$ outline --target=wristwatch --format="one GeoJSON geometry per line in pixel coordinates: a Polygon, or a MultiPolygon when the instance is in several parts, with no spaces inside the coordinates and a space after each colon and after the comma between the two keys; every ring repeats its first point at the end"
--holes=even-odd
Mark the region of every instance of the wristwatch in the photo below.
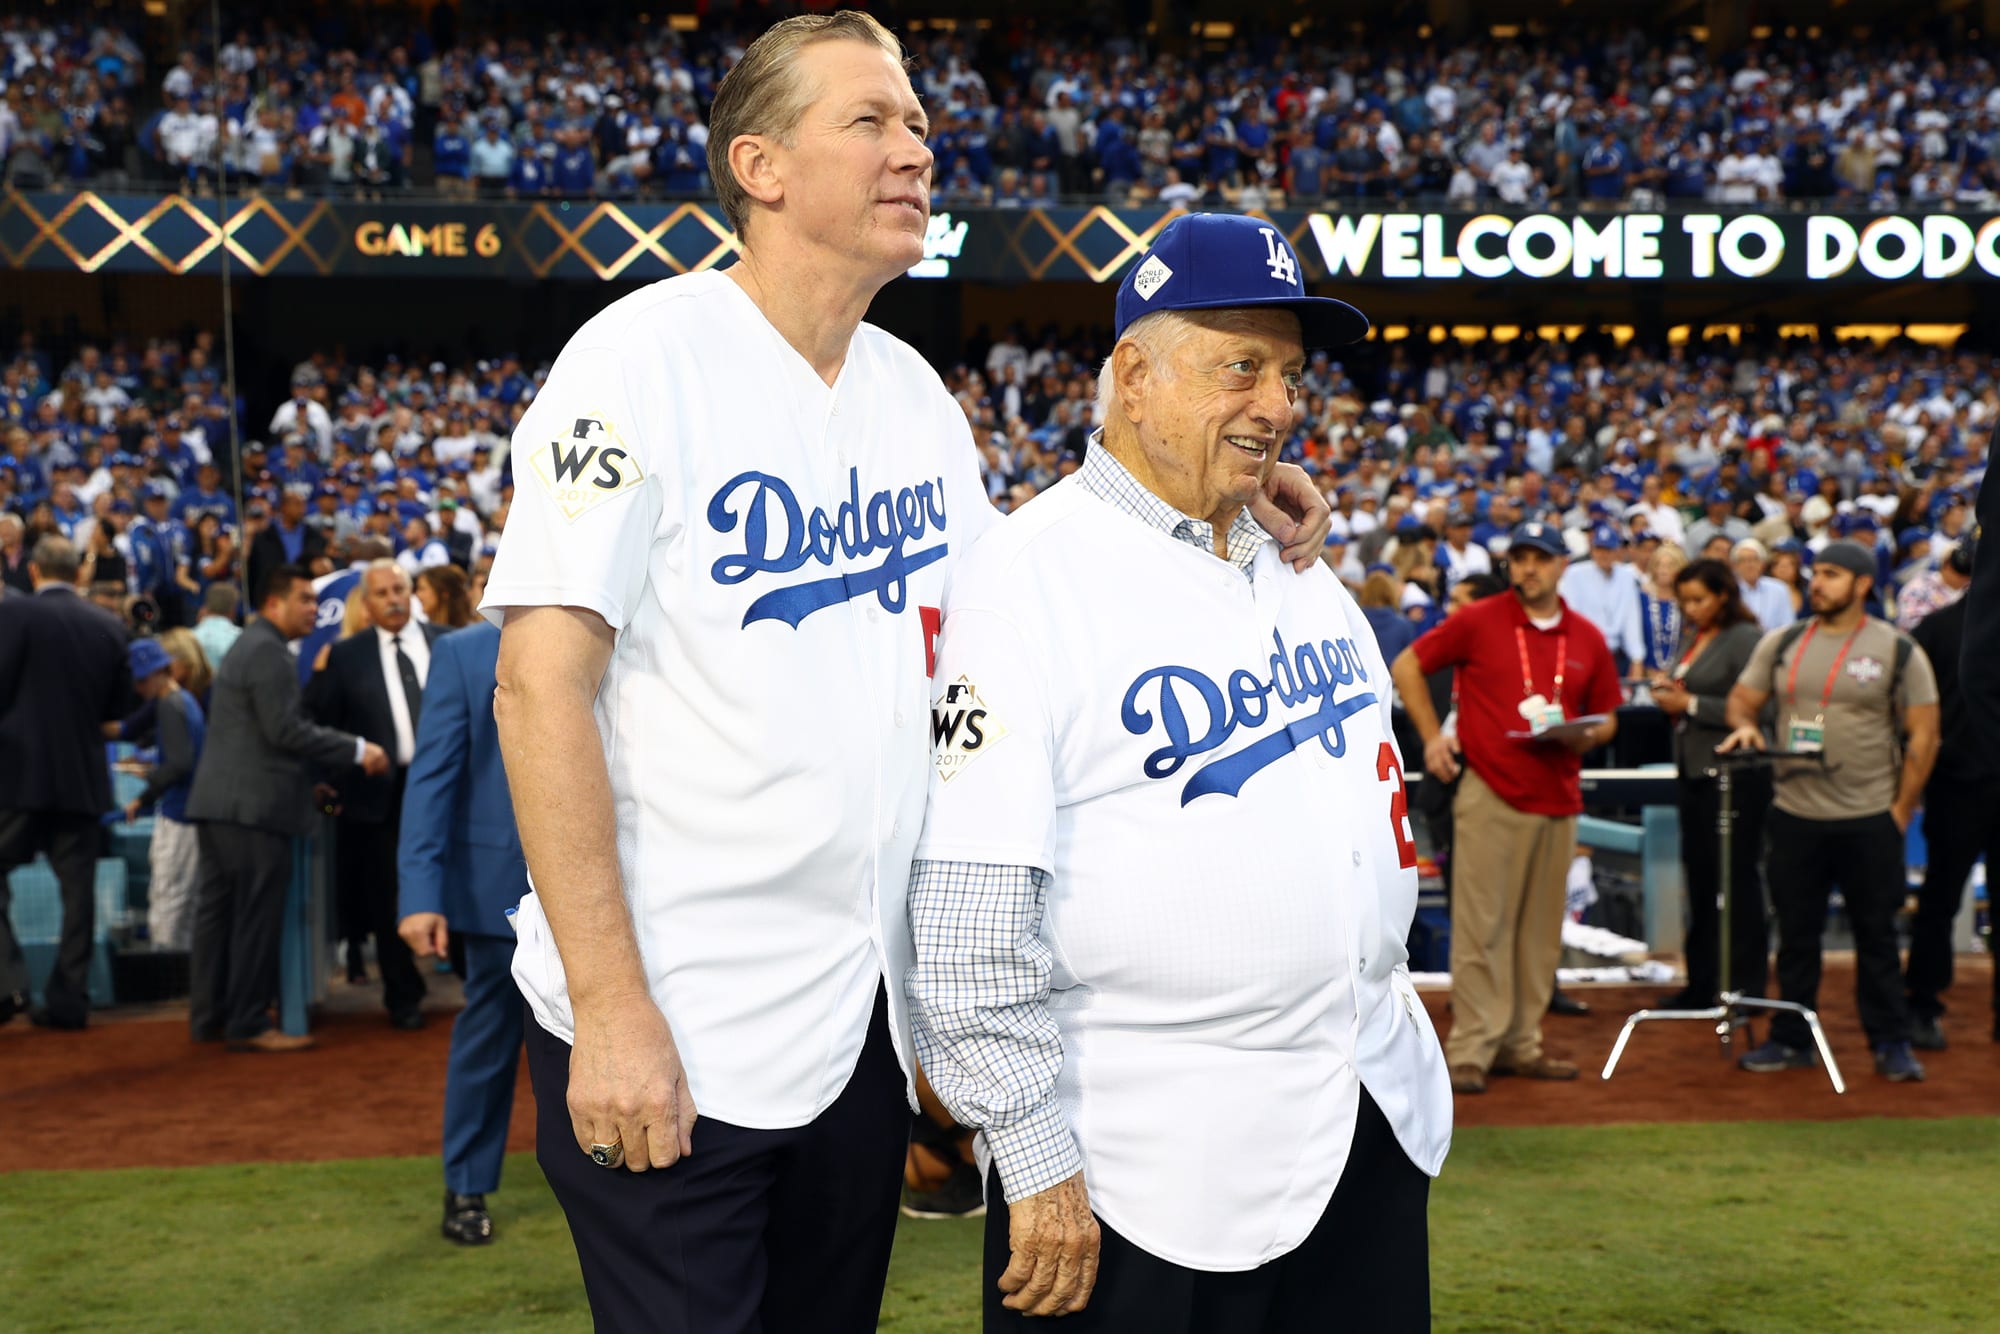
{"type": "Polygon", "coordinates": [[[1698,705],[1698,698],[1691,695],[1688,703],[1687,714],[1691,719],[1697,715],[1698,705]]]}

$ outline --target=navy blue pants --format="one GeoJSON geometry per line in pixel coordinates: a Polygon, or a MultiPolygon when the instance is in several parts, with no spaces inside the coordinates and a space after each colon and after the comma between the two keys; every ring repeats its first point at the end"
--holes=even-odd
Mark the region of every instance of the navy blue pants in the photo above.
{"type": "Polygon", "coordinates": [[[510,970],[516,942],[511,938],[456,932],[452,939],[462,948],[465,1004],[453,1026],[444,1103],[443,1154],[446,1188],[461,1195],[482,1195],[498,1189],[511,1116],[527,1011],[510,970]]]}
{"type": "Polygon", "coordinates": [[[845,1091],[825,1112],[805,1126],[781,1130],[748,1129],[699,1115],[692,1134],[693,1154],[667,1169],[635,1173],[598,1167],[576,1144],[566,1100],[570,1047],[529,1019],[526,1045],[538,1112],[537,1157],[569,1221],[596,1327],[599,1331],[657,1331],[661,1334],[865,1334],[876,1329],[895,1231],[909,1123],[905,1083],[888,1031],[885,994],[879,993],[865,1044],[845,1091]]]}
{"type": "Polygon", "coordinates": [[[986,1334],[1047,1328],[1062,1334],[1316,1334],[1335,1329],[1393,1334],[1430,1328],[1427,1216],[1429,1178],[1408,1160],[1381,1110],[1363,1088],[1348,1164],[1321,1218],[1298,1249],[1248,1272],[1208,1272],[1179,1266],[1145,1251],[1100,1221],[1100,1264],[1096,1286],[1085,1310],[1058,1318],[1031,1318],[1004,1307],[997,1282],[1010,1260],[1009,1215],[996,1171],[989,1176],[982,1285],[986,1334]]]}

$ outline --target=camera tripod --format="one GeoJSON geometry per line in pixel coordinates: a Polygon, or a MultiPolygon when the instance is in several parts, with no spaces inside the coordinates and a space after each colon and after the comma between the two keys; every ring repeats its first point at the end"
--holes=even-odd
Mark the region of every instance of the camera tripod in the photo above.
{"type": "Polygon", "coordinates": [[[1767,751],[1749,750],[1715,754],[1713,773],[1718,781],[1718,812],[1716,824],[1719,840],[1720,870],[1719,974],[1724,984],[1716,1005],[1697,1009],[1640,1009],[1627,1019],[1600,1075],[1608,1082],[1638,1024],[1657,1020],[1713,1022],[1724,1057],[1729,1056],[1735,1027],[1748,1021],[1745,1010],[1789,1011],[1800,1015],[1808,1027],[1836,1094],[1844,1094],[1846,1086],[1815,1010],[1795,1002],[1746,996],[1730,987],[1733,895],[1734,773],[1740,769],[1772,767],[1781,762],[1796,761],[1825,765],[1823,751],[1767,751]]]}

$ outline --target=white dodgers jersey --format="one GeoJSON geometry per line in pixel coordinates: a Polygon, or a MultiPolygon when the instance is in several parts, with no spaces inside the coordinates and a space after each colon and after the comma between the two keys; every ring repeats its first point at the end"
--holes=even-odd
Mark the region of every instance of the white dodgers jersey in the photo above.
{"type": "Polygon", "coordinates": [[[1414,1164],[1435,1175],[1448,1148],[1452,1107],[1441,1049],[1408,975],[1405,939],[1415,907],[1416,861],[1391,723],[1392,684],[1367,622],[1338,580],[1320,564],[1302,575],[1284,565],[1276,542],[1262,546],[1249,581],[1235,567],[1115,509],[1070,478],[1005,522],[961,561],[948,593],[936,684],[940,711],[922,859],[1045,868],[1051,876],[1041,936],[1054,957],[1049,1003],[1065,1052],[1055,1095],[1081,1150],[1091,1205],[1108,1224],[1148,1252],[1189,1268],[1248,1270],[1294,1250],[1319,1220],[1343,1172],[1364,1083],[1414,1164]],[[950,727],[953,700],[979,707],[979,744],[950,727]]]}
{"type": "MultiPolygon", "coordinates": [[[[604,749],[615,803],[619,866],[652,994],[671,1025],[700,1113],[754,1129],[802,1125],[829,1106],[851,1076],[883,976],[900,978],[910,956],[904,901],[926,783],[929,661],[948,564],[993,521],[963,413],[915,351],[874,327],[860,325],[835,384],[827,386],[727,276],[707,272],[659,282],[610,306],[572,338],[512,439],[516,495],[484,601],[488,611],[548,603],[595,610],[617,634],[596,705],[597,734],[576,741],[604,749]]],[[[564,966],[534,894],[518,909],[515,974],[540,1024],[567,1041],[574,1033],[564,966]]],[[[906,1010],[900,986],[889,988],[897,1048],[909,1069],[906,1010]]]]}

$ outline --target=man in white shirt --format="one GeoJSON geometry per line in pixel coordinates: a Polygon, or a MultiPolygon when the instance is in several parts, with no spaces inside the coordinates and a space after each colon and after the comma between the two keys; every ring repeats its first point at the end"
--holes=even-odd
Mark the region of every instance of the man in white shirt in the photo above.
{"type": "Polygon", "coordinates": [[[1797,619],[1787,586],[1767,573],[1769,558],[1765,545],[1754,537],[1736,543],[1732,549],[1730,563],[1738,578],[1744,602],[1766,633],[1782,629],[1797,619]]]}
{"type": "Polygon", "coordinates": [[[1510,144],[1506,159],[1494,166],[1487,181],[1501,202],[1517,205],[1529,204],[1529,194],[1534,184],[1535,174],[1534,168],[1524,160],[1521,145],[1510,144]]]}
{"type": "MultiPolygon", "coordinates": [[[[873,1331],[894,1233],[911,1089],[903,974],[912,957],[904,901],[928,775],[929,658],[950,563],[996,516],[984,496],[966,415],[914,350],[861,319],[878,290],[921,259],[933,159],[898,41],[867,15],[844,11],[780,21],[755,41],[720,84],[711,112],[710,175],[743,252],[734,267],[660,281],[613,303],[572,336],[513,436],[515,496],[482,606],[503,626],[494,709],[533,890],[517,910],[515,976],[535,1018],[526,1042],[539,1116],[538,1158],[570,1223],[594,1317],[604,1329],[873,1331]]],[[[1324,510],[1292,540],[1301,560],[1318,557],[1324,510]]]]}
{"type": "Polygon", "coordinates": [[[272,438],[281,439],[296,432],[308,436],[318,457],[325,460],[331,457],[333,426],[332,418],[323,405],[312,397],[304,385],[294,384],[291,396],[275,411],[267,432],[272,438]]]}
{"type": "Polygon", "coordinates": [[[1452,1105],[1441,1049],[1408,977],[1403,941],[1415,908],[1416,860],[1392,726],[1389,674],[1365,617],[1330,569],[1290,570],[1247,512],[1292,425],[1304,347],[1350,343],[1368,329],[1358,310],[1306,294],[1284,236],[1256,217],[1194,213],[1169,223],[1117,294],[1117,342],[1098,379],[1105,426],[1077,471],[982,538],[953,573],[933,690],[934,779],[909,897],[917,954],[908,976],[920,1058],[946,1108],[985,1133],[1005,1210],[987,1215],[984,1328],[990,1332],[1063,1315],[1080,1330],[1319,1330],[1336,1308],[1358,1329],[1418,1329],[1429,1323],[1426,1197],[1448,1148],[1452,1105]]]}
{"type": "Polygon", "coordinates": [[[1447,518],[1445,543],[1436,552],[1445,567],[1447,587],[1471,575],[1491,573],[1493,568],[1491,556],[1485,548],[1471,541],[1473,518],[1469,511],[1454,509],[1447,518]]]}
{"type": "Polygon", "coordinates": [[[1559,580],[1559,596],[1577,613],[1596,625],[1614,655],[1621,676],[1646,659],[1640,604],[1640,578],[1636,569],[1622,559],[1625,540],[1622,531],[1611,523],[1599,523],[1592,529],[1590,559],[1571,564],[1559,580]]]}
{"type": "Polygon", "coordinates": [[[403,791],[408,769],[415,756],[415,738],[430,661],[430,645],[445,629],[413,620],[411,580],[393,561],[375,560],[362,571],[362,588],[373,629],[336,642],[306,688],[306,704],[320,724],[349,731],[381,746],[391,760],[388,773],[379,777],[352,775],[341,779],[338,800],[336,888],[340,935],[356,960],[363,938],[374,935],[385,1007],[395,1028],[411,1031],[423,1027],[424,980],[398,930],[397,852],[403,791]]]}
{"type": "Polygon", "coordinates": [[[431,521],[420,514],[408,518],[403,531],[404,549],[396,556],[395,562],[412,580],[424,569],[450,563],[449,551],[445,543],[434,536],[431,521]]]}
{"type": "Polygon", "coordinates": [[[1687,536],[1684,520],[1679,510],[1662,500],[1662,482],[1657,474],[1649,473],[1641,481],[1640,499],[1627,511],[1628,518],[1642,514],[1646,517],[1647,529],[1665,541],[1684,546],[1687,536]]]}

